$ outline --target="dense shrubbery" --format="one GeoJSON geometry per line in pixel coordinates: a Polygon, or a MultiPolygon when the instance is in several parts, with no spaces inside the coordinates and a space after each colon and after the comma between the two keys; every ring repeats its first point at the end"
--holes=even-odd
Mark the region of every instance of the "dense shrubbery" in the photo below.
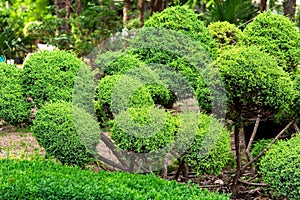
{"type": "Polygon", "coordinates": [[[223,125],[214,118],[210,116],[203,114],[199,114],[199,129],[194,138],[188,150],[184,153],[183,158],[186,163],[194,170],[199,174],[219,174],[224,167],[229,161],[231,157],[230,134],[224,129],[223,125]]]}
{"type": "Polygon", "coordinates": [[[47,103],[37,112],[36,117],[33,123],[32,131],[39,144],[44,147],[48,156],[53,156],[63,164],[72,165],[77,165],[81,167],[90,162],[93,161],[93,154],[97,144],[99,143],[100,134],[98,124],[91,115],[84,110],[76,108],[72,108],[72,104],[68,102],[58,102],[56,103],[47,103]]]}
{"type": "Polygon", "coordinates": [[[299,31],[295,28],[294,24],[287,18],[283,16],[278,14],[274,14],[270,12],[264,12],[256,17],[252,22],[248,24],[244,30],[245,40],[245,45],[255,45],[263,51],[268,53],[276,58],[279,65],[284,68],[285,71],[291,72],[295,72],[300,61],[300,35],[299,31]]]}
{"type": "Polygon", "coordinates": [[[155,152],[169,145],[173,142],[176,131],[177,130],[178,122],[175,117],[174,119],[170,113],[158,108],[145,107],[143,108],[133,108],[119,114],[115,120],[111,136],[115,143],[123,150],[141,153],[155,152]]]}
{"type": "Polygon", "coordinates": [[[299,194],[300,182],[299,184],[300,176],[300,156],[299,158],[300,150],[300,139],[299,134],[291,139],[286,141],[279,141],[274,145],[270,149],[266,154],[261,160],[260,165],[260,172],[264,181],[269,185],[271,190],[277,196],[282,195],[287,198],[296,200],[300,198],[299,194]]]}
{"type": "Polygon", "coordinates": [[[154,103],[149,92],[145,86],[138,87],[139,83],[131,77],[119,75],[113,75],[111,76],[107,75],[99,81],[98,87],[97,100],[99,104],[98,112],[102,113],[104,121],[113,118],[113,113],[116,114],[120,111],[128,107],[136,107],[153,106],[154,103]],[[120,92],[120,89],[123,89],[123,91],[120,92]],[[125,95],[124,90],[126,90],[126,94],[125,95]],[[134,92],[131,95],[130,92],[134,92]],[[128,105],[125,103],[129,103],[128,105]]]}
{"type": "Polygon", "coordinates": [[[229,23],[229,22],[224,21],[226,22],[215,22],[210,24],[208,28],[212,37],[218,45],[220,51],[221,50],[229,46],[233,46],[238,44],[241,42],[243,35],[242,31],[234,25],[229,23]]]}
{"type": "Polygon", "coordinates": [[[32,98],[39,109],[45,102],[50,101],[55,101],[59,100],[72,101],[72,94],[74,83],[78,70],[82,63],[80,59],[77,58],[75,54],[65,51],[55,50],[51,52],[49,51],[43,51],[32,55],[24,65],[23,82],[25,91],[27,96],[32,98]]]}
{"type": "Polygon", "coordinates": [[[116,200],[131,199],[133,200],[138,199],[186,199],[229,200],[229,195],[212,193],[206,190],[199,189],[197,186],[189,186],[172,181],[166,181],[156,177],[152,174],[148,175],[142,175],[117,172],[109,172],[101,171],[98,173],[82,170],[75,167],[68,167],[59,165],[52,162],[24,161],[0,160],[0,171],[1,177],[0,188],[0,193],[1,199],[53,199],[112,199],[116,200]]]}
{"type": "Polygon", "coordinates": [[[238,48],[234,48],[223,52],[217,60],[217,64],[223,77],[224,82],[227,93],[229,110],[235,111],[230,114],[242,111],[237,109],[242,105],[246,105],[246,112],[255,112],[260,109],[263,111],[270,111],[274,114],[280,111],[283,112],[287,110],[292,101],[293,93],[292,81],[288,73],[284,72],[282,68],[278,66],[275,60],[267,54],[258,50],[256,47],[242,47],[238,48]]]}
{"type": "MultiPolygon", "coordinates": [[[[252,147],[251,150],[251,154],[253,158],[254,158],[260,154],[267,146],[271,143],[272,139],[261,139],[259,140],[254,142],[252,147]]],[[[260,162],[261,158],[259,158],[255,163],[255,164],[259,169],[260,165],[260,162]]]]}
{"type": "Polygon", "coordinates": [[[202,43],[203,46],[212,57],[215,57],[216,55],[217,48],[215,43],[211,37],[209,31],[205,26],[203,22],[199,20],[198,15],[194,11],[182,6],[175,6],[166,8],[163,12],[159,13],[154,13],[150,19],[145,22],[145,27],[149,27],[162,28],[178,31],[202,43]]]}
{"type": "Polygon", "coordinates": [[[0,119],[4,120],[8,123],[13,124],[17,124],[28,121],[29,119],[30,110],[32,105],[28,102],[26,102],[26,98],[22,84],[22,71],[15,66],[2,63],[0,63],[0,86],[1,84],[0,91],[0,119]]]}

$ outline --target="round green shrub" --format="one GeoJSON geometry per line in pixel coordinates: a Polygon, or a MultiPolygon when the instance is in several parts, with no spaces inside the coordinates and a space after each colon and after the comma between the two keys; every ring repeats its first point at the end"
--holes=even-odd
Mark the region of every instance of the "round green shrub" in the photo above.
{"type": "Polygon", "coordinates": [[[187,150],[183,155],[183,160],[196,172],[200,175],[205,174],[219,174],[224,167],[231,159],[230,135],[219,121],[213,117],[205,114],[199,114],[199,121],[198,130],[192,142],[187,150]]]}
{"type": "Polygon", "coordinates": [[[297,124],[300,120],[300,105],[299,107],[300,103],[300,74],[299,74],[295,76],[294,80],[294,84],[295,96],[293,102],[292,106],[291,104],[291,109],[290,113],[291,113],[294,119],[296,119],[297,124]]]}
{"type": "Polygon", "coordinates": [[[113,113],[115,114],[124,108],[129,107],[138,107],[136,108],[147,106],[153,106],[154,104],[151,95],[146,87],[142,87],[136,88],[134,82],[134,80],[130,77],[125,77],[121,75],[107,75],[99,81],[98,88],[97,96],[98,108],[98,115],[103,115],[103,121],[113,118],[113,113]],[[118,100],[116,97],[114,102],[112,96],[115,92],[117,95],[121,95],[118,100]],[[112,109],[112,103],[116,104],[117,109],[115,113],[112,109]],[[126,99],[129,91],[133,91],[133,95],[129,94],[129,99],[126,99]],[[129,105],[126,105],[126,100],[129,101],[129,105]],[[124,91],[118,91],[123,90],[124,91]]]}
{"type": "MultiPolygon", "coordinates": [[[[274,139],[261,139],[259,140],[254,142],[251,149],[251,154],[253,158],[254,158],[260,154],[271,142],[274,139]]],[[[260,164],[261,158],[259,158],[255,163],[255,165],[259,168],[260,168],[260,164]]]]}
{"type": "Polygon", "coordinates": [[[261,159],[260,166],[261,164],[260,171],[264,182],[268,184],[272,193],[278,196],[282,195],[288,199],[293,199],[295,200],[300,199],[300,181],[300,156],[299,158],[300,150],[300,138],[298,134],[289,140],[280,140],[275,144],[267,151],[265,156],[261,159]]]}
{"type": "Polygon", "coordinates": [[[286,17],[278,14],[274,14],[271,12],[265,12],[258,15],[252,22],[248,24],[244,30],[244,43],[247,45],[255,45],[261,50],[268,53],[276,58],[279,65],[284,68],[285,71],[290,72],[295,72],[300,61],[300,34],[293,23],[286,17]]]}
{"type": "Polygon", "coordinates": [[[144,26],[147,27],[163,28],[178,31],[183,33],[197,41],[201,42],[204,48],[214,59],[216,56],[217,46],[210,34],[208,30],[203,22],[199,20],[199,16],[192,10],[184,6],[172,6],[174,7],[169,7],[160,12],[155,13],[145,22],[144,26]]]}
{"type": "Polygon", "coordinates": [[[275,60],[266,53],[260,51],[255,47],[241,47],[237,48],[232,48],[222,52],[216,62],[222,76],[226,91],[227,91],[229,117],[235,118],[234,114],[237,112],[241,112],[243,110],[238,110],[240,106],[244,105],[244,112],[252,113],[261,109],[262,112],[267,111],[276,114],[280,111],[281,112],[287,111],[292,102],[293,92],[292,81],[288,73],[284,72],[282,68],[278,66],[275,60]]]}
{"type": "Polygon", "coordinates": [[[72,96],[74,81],[76,77],[78,70],[82,63],[80,59],[78,59],[74,53],[68,52],[60,50],[56,50],[52,51],[42,51],[33,55],[26,61],[24,65],[23,82],[25,91],[27,96],[32,98],[39,109],[45,102],[50,101],[55,101],[59,100],[70,101],[72,100],[72,96]]]}
{"type": "Polygon", "coordinates": [[[96,146],[99,142],[100,134],[98,124],[88,112],[78,108],[72,108],[72,104],[69,102],[58,102],[54,103],[47,103],[37,112],[35,120],[33,122],[32,131],[39,144],[40,145],[45,148],[47,156],[53,156],[63,164],[70,165],[76,165],[82,167],[86,164],[94,160],[93,154],[95,150],[96,146]]]}
{"type": "Polygon", "coordinates": [[[131,108],[126,111],[121,112],[117,117],[114,122],[112,130],[111,137],[114,141],[116,145],[120,147],[123,150],[130,151],[138,153],[144,153],[155,152],[167,146],[172,143],[177,128],[178,122],[175,118],[172,117],[170,113],[165,111],[161,109],[154,109],[150,107],[145,107],[143,108],[131,108]]]}
{"type": "Polygon", "coordinates": [[[230,22],[223,21],[225,22],[215,22],[211,23],[208,27],[211,35],[212,37],[218,45],[219,49],[220,50],[227,47],[238,45],[241,41],[243,37],[243,34],[241,30],[234,25],[229,23],[230,22]]]}
{"type": "Polygon", "coordinates": [[[32,105],[26,101],[26,98],[22,83],[22,71],[14,65],[9,65],[4,63],[0,63],[0,86],[1,84],[0,93],[0,118],[8,123],[15,125],[15,124],[19,124],[23,122],[28,122],[29,120],[30,110],[32,105]]]}

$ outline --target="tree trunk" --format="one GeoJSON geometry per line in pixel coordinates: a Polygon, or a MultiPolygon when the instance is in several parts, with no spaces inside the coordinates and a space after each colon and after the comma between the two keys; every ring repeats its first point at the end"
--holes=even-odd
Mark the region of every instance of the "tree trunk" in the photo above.
{"type": "Polygon", "coordinates": [[[296,0],[285,0],[284,3],[284,15],[288,17],[290,19],[292,19],[294,17],[296,8],[296,0]]]}
{"type": "Polygon", "coordinates": [[[240,179],[241,175],[241,158],[240,143],[240,125],[236,124],[234,128],[234,136],[236,157],[236,170],[234,180],[233,178],[232,192],[234,196],[238,194],[239,192],[239,184],[238,180],[240,179]]]}
{"type": "Polygon", "coordinates": [[[260,3],[260,11],[262,12],[267,10],[267,0],[261,0],[260,3]]]}
{"type": "Polygon", "coordinates": [[[145,5],[144,7],[145,3],[144,5],[144,0],[138,0],[137,7],[139,11],[139,13],[138,17],[140,22],[139,25],[140,29],[144,24],[144,11],[145,5]]]}
{"type": "Polygon", "coordinates": [[[150,15],[151,17],[154,12],[159,12],[163,11],[166,7],[166,0],[150,0],[150,15]]]}
{"type": "Polygon", "coordinates": [[[130,0],[124,0],[123,13],[123,26],[126,27],[127,22],[130,18],[130,14],[129,13],[131,9],[132,3],[130,0]]]}
{"type": "MultiPolygon", "coordinates": [[[[71,4],[70,0],[66,0],[65,3],[66,14],[65,19],[65,32],[67,35],[70,34],[71,28],[70,22],[71,8],[71,4]]],[[[70,41],[68,39],[66,42],[66,49],[69,49],[70,45],[70,41]]]]}

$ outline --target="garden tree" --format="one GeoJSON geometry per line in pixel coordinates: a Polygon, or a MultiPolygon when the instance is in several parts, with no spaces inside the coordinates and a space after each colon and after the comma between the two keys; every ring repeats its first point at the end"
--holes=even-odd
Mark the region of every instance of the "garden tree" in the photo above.
{"type": "Polygon", "coordinates": [[[295,27],[295,26],[288,18],[278,14],[274,14],[271,12],[265,12],[258,15],[252,22],[248,24],[244,30],[244,43],[249,46],[250,45],[255,45],[262,51],[268,53],[276,59],[279,65],[286,71],[291,73],[295,73],[299,64],[300,60],[300,35],[299,31],[295,27]]]}
{"type": "Polygon", "coordinates": [[[130,0],[124,0],[123,3],[124,3],[123,10],[123,20],[122,18],[123,22],[123,26],[126,27],[127,21],[130,20],[131,16],[130,18],[130,14],[132,6],[132,1],[130,0]]]}
{"type": "Polygon", "coordinates": [[[269,0],[260,0],[260,11],[262,12],[267,10],[267,1],[269,0]]]}
{"type": "MultiPolygon", "coordinates": [[[[241,163],[240,135],[240,129],[243,125],[243,114],[247,113],[248,116],[256,117],[261,115],[268,116],[269,113],[276,114],[280,112],[287,112],[292,102],[294,93],[292,81],[288,73],[284,72],[282,68],[277,65],[276,61],[270,56],[267,53],[259,51],[256,47],[236,47],[222,52],[222,53],[217,60],[216,63],[220,70],[227,93],[228,103],[228,111],[227,118],[232,120],[234,124],[234,132],[236,151],[237,166],[233,186],[233,193],[237,195],[238,189],[238,183],[241,176],[241,173],[245,167],[242,170],[241,163]]],[[[251,164],[253,161],[251,155],[247,154],[251,164]]],[[[255,134],[255,129],[251,137],[253,141],[255,134]]],[[[250,139],[247,149],[252,143],[250,139]]],[[[288,128],[291,124],[291,123],[288,124],[288,128]]]]}
{"type": "Polygon", "coordinates": [[[153,14],[153,13],[158,12],[159,12],[163,11],[166,7],[166,0],[150,0],[150,16],[154,15],[153,14]]]}
{"type": "Polygon", "coordinates": [[[295,17],[296,5],[296,0],[285,0],[283,4],[284,6],[284,15],[288,17],[289,19],[293,19],[294,15],[295,17]]]}
{"type": "Polygon", "coordinates": [[[138,0],[137,5],[137,7],[139,11],[139,16],[138,14],[139,22],[139,27],[141,28],[144,24],[144,15],[145,5],[145,1],[143,0],[138,0]]]}

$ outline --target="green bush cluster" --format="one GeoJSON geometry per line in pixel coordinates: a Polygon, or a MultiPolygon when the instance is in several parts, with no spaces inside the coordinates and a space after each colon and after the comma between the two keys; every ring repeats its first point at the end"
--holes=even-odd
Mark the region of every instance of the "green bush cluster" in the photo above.
{"type": "MultiPolygon", "coordinates": [[[[253,158],[254,158],[260,154],[271,142],[274,139],[261,139],[259,140],[254,142],[251,149],[251,154],[253,158]]],[[[255,163],[255,165],[259,168],[260,168],[260,164],[261,158],[259,158],[255,163]]]]}
{"type": "Polygon", "coordinates": [[[184,161],[199,175],[204,174],[219,174],[224,167],[229,163],[231,156],[230,137],[229,133],[218,120],[212,117],[205,114],[199,114],[199,121],[198,130],[192,142],[187,150],[183,156],[184,161]]]}
{"type": "Polygon", "coordinates": [[[159,178],[152,174],[144,175],[132,174],[120,172],[111,172],[101,171],[97,173],[80,169],[76,167],[67,167],[47,161],[28,161],[0,160],[0,199],[6,200],[17,199],[69,199],[98,199],[117,200],[130,199],[134,200],[141,199],[179,199],[186,199],[229,200],[231,196],[227,195],[209,192],[208,190],[200,189],[196,186],[180,184],[175,181],[167,181],[159,178]]]}
{"type": "Polygon", "coordinates": [[[300,181],[300,156],[299,158],[300,150],[300,138],[298,134],[290,139],[285,141],[284,140],[280,140],[269,149],[265,156],[261,159],[260,166],[260,172],[262,176],[264,182],[268,184],[272,193],[278,196],[282,195],[287,198],[296,200],[300,198],[300,181]]]}
{"type": "Polygon", "coordinates": [[[209,31],[205,26],[203,22],[199,20],[199,16],[192,10],[184,6],[172,6],[174,7],[169,7],[165,9],[159,13],[154,13],[151,18],[150,18],[145,22],[144,26],[147,27],[163,28],[178,31],[202,43],[203,46],[214,59],[216,56],[217,46],[214,41],[211,37],[209,31]]]}
{"type": "Polygon", "coordinates": [[[246,105],[246,112],[253,112],[258,110],[271,112],[275,114],[280,111],[287,111],[292,102],[292,98],[294,93],[292,81],[288,73],[284,72],[282,68],[278,66],[275,60],[266,53],[260,51],[255,47],[238,47],[223,52],[216,61],[217,65],[220,70],[227,93],[229,111],[232,110],[232,115],[236,112],[241,112],[241,110],[237,110],[237,106],[246,105]]]}
{"type": "Polygon", "coordinates": [[[300,61],[300,34],[293,23],[286,17],[281,15],[270,12],[265,12],[258,15],[252,22],[248,24],[244,30],[244,43],[247,45],[255,45],[261,50],[268,53],[276,58],[279,65],[284,68],[285,71],[290,72],[295,72],[300,61]]]}
{"type": "Polygon", "coordinates": [[[242,42],[243,35],[242,31],[234,25],[229,23],[230,22],[223,21],[225,22],[215,22],[211,23],[208,27],[211,35],[212,37],[218,45],[219,51],[223,49],[224,48],[237,45],[242,42]]]}
{"type": "Polygon", "coordinates": [[[131,77],[127,76],[117,75],[107,75],[99,81],[97,95],[97,100],[99,104],[98,109],[98,113],[101,114],[102,112],[103,120],[105,121],[113,118],[113,113],[116,114],[120,111],[129,107],[136,107],[153,106],[154,103],[150,94],[146,87],[142,86],[140,87],[136,87],[139,83],[131,77]],[[112,106],[115,106],[116,109],[113,109],[112,106]],[[126,93],[123,92],[126,90],[126,93]],[[123,89],[123,91],[119,91],[123,89]],[[128,99],[125,97],[129,97],[128,99]]]}
{"type": "Polygon", "coordinates": [[[169,145],[173,142],[176,131],[178,124],[177,120],[171,116],[171,114],[161,109],[148,107],[144,107],[142,108],[132,108],[126,111],[119,114],[115,120],[114,125],[112,129],[111,137],[114,141],[117,146],[118,146],[123,150],[130,151],[138,153],[142,153],[155,152],[169,145]]]}
{"type": "Polygon", "coordinates": [[[9,65],[4,63],[0,63],[0,86],[1,84],[0,93],[0,118],[8,123],[13,124],[17,124],[25,122],[28,122],[30,113],[31,105],[30,103],[26,101],[26,97],[22,83],[22,71],[14,65],[9,65]]]}
{"type": "Polygon", "coordinates": [[[37,112],[35,120],[33,122],[32,131],[40,146],[45,148],[47,156],[53,156],[63,164],[72,165],[76,165],[83,167],[94,160],[93,153],[97,150],[95,150],[100,138],[100,133],[98,124],[90,114],[79,108],[72,108],[72,104],[69,102],[58,102],[54,103],[47,103],[37,112]]]}
{"type": "Polygon", "coordinates": [[[56,50],[52,51],[42,51],[31,56],[24,64],[23,81],[25,92],[27,96],[32,98],[39,109],[45,102],[50,101],[55,101],[60,100],[71,101],[74,83],[78,70],[82,63],[80,59],[78,59],[74,53],[68,52],[60,50],[56,50]]]}

